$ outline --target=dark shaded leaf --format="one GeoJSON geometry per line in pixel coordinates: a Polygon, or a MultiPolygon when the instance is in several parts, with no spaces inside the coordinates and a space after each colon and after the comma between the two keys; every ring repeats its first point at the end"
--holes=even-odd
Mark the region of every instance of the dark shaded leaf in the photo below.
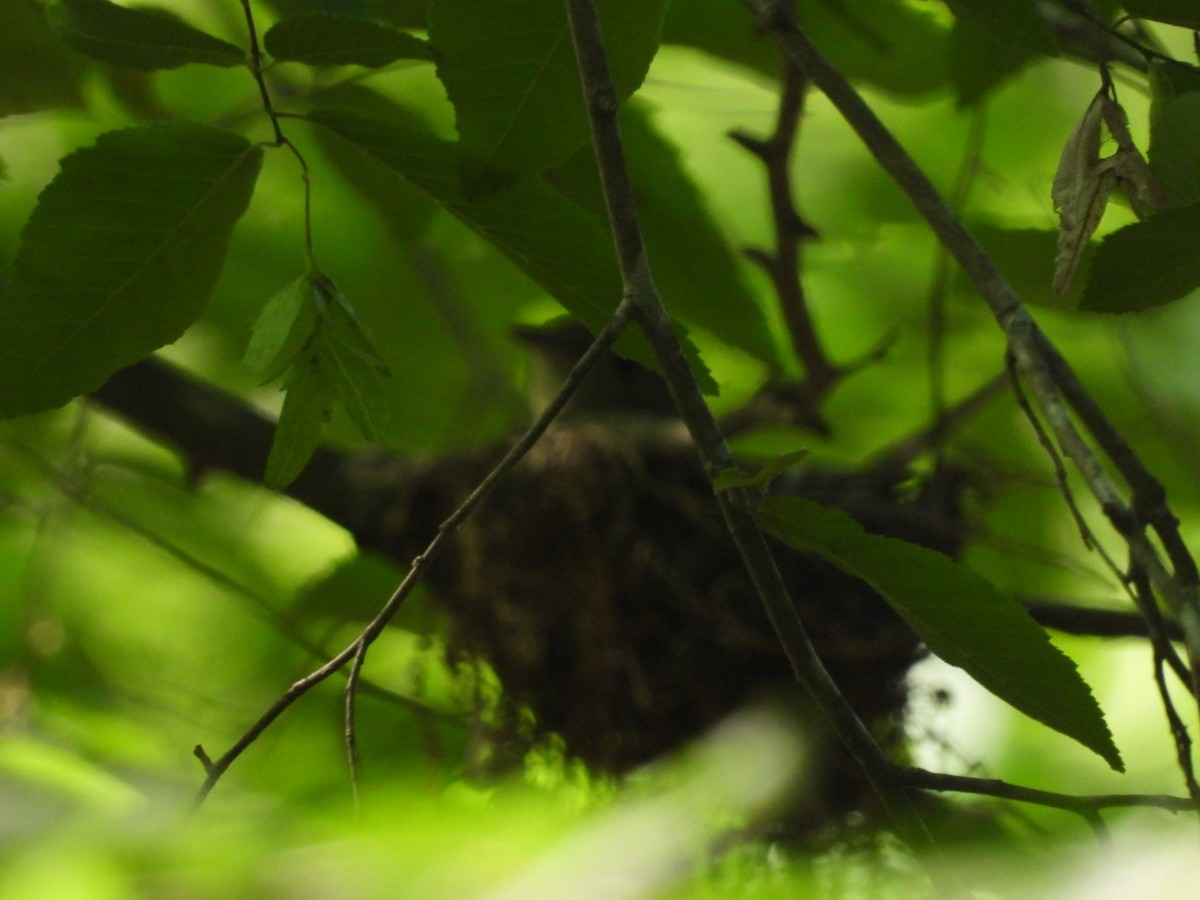
{"type": "Polygon", "coordinates": [[[381,67],[401,59],[433,60],[433,51],[427,42],[372,20],[343,15],[330,15],[313,13],[283,20],[277,23],[267,31],[263,38],[264,46],[276,61],[292,61],[315,65],[358,65],[370,67],[381,67]]]}
{"type": "Polygon", "coordinates": [[[25,230],[14,267],[12,285],[0,305],[0,417],[52,408],[100,385],[110,374],[178,338],[199,314],[218,276],[232,228],[248,206],[263,152],[238,135],[191,123],[175,122],[111,132],[62,160],[62,171],[43,192],[25,230]]]}
{"type": "MultiPolygon", "coordinates": [[[[481,198],[467,199],[461,189],[455,145],[419,130],[361,110],[334,108],[313,111],[306,118],[345,139],[364,153],[404,176],[493,245],[595,333],[605,325],[621,299],[622,288],[609,233],[599,220],[539,178],[527,179],[481,198]]],[[[654,368],[653,357],[640,331],[628,330],[617,344],[620,353],[654,368]]],[[[718,389],[694,348],[688,348],[689,358],[701,387],[710,395],[718,389]]]]}
{"type": "MultiPolygon", "coordinates": [[[[839,0],[835,3],[806,3],[803,8],[803,26],[812,39],[849,78],[868,82],[893,93],[908,95],[925,93],[946,85],[947,75],[944,63],[946,30],[936,17],[901,0],[839,0]]],[[[773,78],[779,75],[781,59],[775,43],[763,35],[752,18],[741,5],[720,0],[673,0],[664,21],[662,42],[692,46],[723,59],[753,68],[773,78]]]]}
{"type": "Polygon", "coordinates": [[[870,584],[913,629],[930,650],[948,663],[962,668],[989,691],[1026,715],[1073,739],[1102,757],[1114,770],[1123,771],[1123,764],[1098,704],[1071,660],[1057,648],[1019,602],[1004,594],[974,572],[938,552],[893,538],[869,534],[847,513],[798,497],[777,497],[766,500],[754,515],[770,533],[797,549],[816,552],[842,570],[870,584]]]}
{"type": "Polygon", "coordinates": [[[52,24],[68,44],[80,52],[107,63],[141,70],[174,69],[192,62],[227,67],[245,64],[246,54],[241,48],[192,27],[170,15],[127,8],[102,0],[61,0],[47,12],[52,24]]]}
{"type": "Polygon", "coordinates": [[[969,20],[986,31],[995,39],[1041,55],[1057,55],[1057,46],[1051,33],[1036,10],[1036,0],[946,0],[957,17],[969,20]]]}
{"type": "MultiPolygon", "coordinates": [[[[472,0],[435,0],[430,11],[430,37],[439,54],[438,73],[456,110],[465,192],[470,195],[498,189],[524,176],[562,163],[588,139],[589,128],[564,5],[560,0],[502,0],[482,4],[472,0]]],[[[660,26],[666,0],[611,0],[597,6],[619,102],[631,95],[641,83],[658,46],[660,26]]]]}
{"type": "Polygon", "coordinates": [[[1091,272],[1079,307],[1089,311],[1115,313],[1134,312],[1171,302],[1187,295],[1200,286],[1200,203],[1160,213],[1144,221],[1132,224],[1108,235],[1097,248],[1091,272]]]}
{"type": "Polygon", "coordinates": [[[975,106],[994,89],[1040,55],[1036,51],[1026,46],[1004,41],[992,31],[967,18],[956,19],[949,36],[947,50],[947,70],[956,91],[956,100],[959,107],[975,106]]]}
{"type": "Polygon", "coordinates": [[[1129,14],[1136,17],[1149,19],[1192,29],[1200,29],[1200,5],[1193,0],[1125,0],[1123,5],[1129,14]]]}
{"type": "Polygon", "coordinates": [[[335,394],[333,381],[327,368],[329,360],[314,350],[304,351],[291,368],[286,386],[286,395],[277,424],[264,476],[264,486],[277,490],[287,486],[300,474],[319,445],[326,426],[332,417],[335,394]]]}
{"type": "MultiPolygon", "coordinates": [[[[742,277],[738,261],[707,210],[703,196],[683,166],[678,150],[658,134],[645,110],[635,102],[627,105],[621,112],[622,134],[647,248],[656,283],[668,307],[678,315],[774,368],[779,368],[778,355],[763,310],[742,277]]],[[[591,143],[573,155],[566,165],[547,174],[547,179],[602,220],[607,215],[591,143]]]]}
{"type": "Polygon", "coordinates": [[[1150,123],[1150,165],[1171,206],[1185,206],[1200,200],[1200,92],[1191,91],[1162,101],[1156,96],[1151,106],[1150,123]]]}

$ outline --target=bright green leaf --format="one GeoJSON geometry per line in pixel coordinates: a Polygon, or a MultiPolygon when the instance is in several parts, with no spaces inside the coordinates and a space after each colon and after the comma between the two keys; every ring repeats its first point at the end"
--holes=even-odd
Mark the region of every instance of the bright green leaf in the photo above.
{"type": "MultiPolygon", "coordinates": [[[[310,112],[308,119],[345,139],[364,153],[404,176],[492,244],[595,333],[603,328],[620,301],[622,288],[609,232],[595,216],[569,200],[540,178],[528,179],[482,198],[466,199],[461,189],[454,145],[422,131],[361,110],[332,108],[310,112]]],[[[620,353],[653,368],[653,356],[640,331],[628,328],[616,346],[620,353]]],[[[688,348],[688,356],[701,388],[711,395],[718,389],[694,348],[688,348]]]]}
{"type": "Polygon", "coordinates": [[[401,59],[433,60],[434,55],[429,43],[373,20],[351,16],[313,13],[283,20],[268,30],[263,39],[265,48],[275,60],[300,62],[312,65],[358,65],[370,67],[381,67],[401,59]]]}
{"type": "Polygon", "coordinates": [[[1114,313],[1134,312],[1161,305],[1181,298],[1200,287],[1200,203],[1156,214],[1145,221],[1134,223],[1108,235],[1097,248],[1091,272],[1079,307],[1088,311],[1114,313]]]}
{"type": "Polygon", "coordinates": [[[1200,5],[1194,0],[1125,0],[1124,6],[1129,15],[1144,18],[1193,29],[1200,29],[1200,5]]]}
{"type": "Polygon", "coordinates": [[[255,324],[243,360],[247,370],[268,382],[282,374],[292,363],[313,334],[318,324],[317,309],[312,299],[310,276],[306,274],[287,285],[267,302],[255,324]]]}
{"type": "MultiPolygon", "coordinates": [[[[462,157],[463,184],[468,195],[482,194],[506,185],[527,174],[560,164],[588,139],[589,129],[564,4],[561,0],[502,0],[482,4],[473,0],[435,0],[430,11],[430,38],[439,53],[438,73],[456,110],[462,157]]],[[[619,102],[627,98],[639,87],[656,51],[665,0],[610,0],[597,6],[619,102]]]]}
{"type": "Polygon", "coordinates": [[[106,133],[93,145],[63,158],[59,175],[43,192],[25,230],[15,263],[11,286],[0,306],[0,417],[50,409],[102,384],[106,377],[176,339],[197,318],[218,276],[232,229],[247,207],[261,165],[262,151],[240,136],[209,127],[179,121],[106,133]]]}
{"type": "Polygon", "coordinates": [[[281,410],[267,464],[263,483],[270,489],[281,489],[293,481],[301,472],[319,445],[324,429],[332,417],[335,395],[334,383],[328,368],[328,359],[315,348],[301,354],[289,372],[284,403],[281,410]]]}
{"type": "Polygon", "coordinates": [[[1098,704],[1070,658],[1057,649],[1022,605],[964,566],[935,551],[893,538],[868,533],[848,513],[798,497],[777,497],[766,500],[754,515],[771,534],[797,549],[816,552],[842,570],[870,584],[910,626],[931,651],[950,664],[961,667],[988,690],[1018,710],[1091,749],[1118,771],[1123,771],[1122,761],[1098,704]]]}
{"type": "Polygon", "coordinates": [[[146,70],[178,68],[191,62],[227,67],[245,64],[246,54],[241,48],[194,28],[168,14],[122,7],[105,0],[62,0],[49,9],[50,21],[68,44],[78,51],[101,61],[124,67],[146,70]]]}
{"type": "MultiPolygon", "coordinates": [[[[705,205],[704,198],[682,163],[678,150],[656,131],[646,110],[633,101],[621,111],[621,129],[647,249],[657,286],[671,311],[776,369],[779,357],[762,308],[742,276],[738,261],[705,205]]],[[[602,220],[607,215],[593,151],[590,143],[572,156],[565,166],[546,174],[549,181],[602,220]]]]}
{"type": "Polygon", "coordinates": [[[1151,107],[1150,167],[1172,206],[1184,206],[1200,200],[1200,92],[1192,91],[1161,101],[1156,97],[1151,107]]]}

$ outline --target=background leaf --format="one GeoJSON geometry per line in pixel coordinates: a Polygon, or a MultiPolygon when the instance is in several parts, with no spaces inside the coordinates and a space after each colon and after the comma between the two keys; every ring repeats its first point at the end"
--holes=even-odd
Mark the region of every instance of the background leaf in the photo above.
{"type": "Polygon", "coordinates": [[[82,60],[64,47],[47,23],[43,10],[35,0],[6,0],[3,11],[4,27],[0,29],[0,56],[7,72],[13,73],[13,77],[0,77],[0,116],[37,111],[60,106],[82,106],[80,81],[83,71],[82,60]]]}
{"type": "MultiPolygon", "coordinates": [[[[561,163],[588,139],[589,130],[564,4],[558,0],[503,0],[481,4],[472,0],[435,0],[430,10],[430,38],[439,53],[438,72],[455,107],[462,159],[464,189],[468,195],[494,190],[527,175],[561,163]]],[[[657,48],[665,0],[610,0],[597,6],[619,102],[627,99],[641,83],[657,48]]]]}
{"type": "Polygon", "coordinates": [[[168,14],[127,8],[102,0],[62,0],[49,9],[50,21],[68,44],[78,51],[99,60],[120,66],[145,70],[177,68],[189,63],[200,63],[228,67],[244,64],[246,53],[241,48],[194,28],[168,14]]]}
{"type": "Polygon", "coordinates": [[[0,305],[0,417],[52,408],[100,385],[109,375],[179,337],[200,312],[218,276],[230,233],[248,204],[261,163],[262,151],[238,135],[191,123],[175,122],[106,133],[94,145],[63,158],[60,175],[44,190],[24,232],[10,288],[0,305]]]}
{"type": "Polygon", "coordinates": [[[1172,206],[1184,206],[1200,200],[1200,91],[1190,91],[1169,99],[1160,100],[1156,97],[1151,107],[1150,167],[1172,206]]]}
{"type": "Polygon", "coordinates": [[[264,46],[276,61],[293,61],[314,65],[358,65],[370,67],[381,67],[400,59],[433,60],[433,52],[428,43],[398,30],[369,19],[345,15],[319,14],[315,13],[282,20],[271,27],[263,37],[264,46]]]}
{"type": "Polygon", "coordinates": [[[1192,0],[1125,0],[1124,7],[1130,15],[1141,18],[1145,18],[1193,29],[1200,29],[1200,7],[1192,0]]]}
{"type": "MultiPolygon", "coordinates": [[[[528,179],[482,198],[466,199],[461,187],[453,144],[389,119],[355,109],[331,108],[312,111],[306,118],[341,137],[410,180],[492,244],[595,333],[605,325],[620,300],[622,289],[609,233],[599,220],[540,179],[528,179]]],[[[628,329],[616,346],[623,354],[653,368],[653,355],[639,330],[628,329]]],[[[700,385],[711,394],[718,388],[692,347],[688,356],[700,385]]]]}
{"type": "MultiPolygon", "coordinates": [[[[836,3],[805,3],[802,23],[812,39],[848,77],[868,82],[896,94],[917,95],[945,85],[944,46],[947,31],[935,16],[901,0],[840,0],[836,3]]],[[[672,0],[663,24],[663,42],[695,47],[720,58],[752,68],[775,79],[780,72],[781,57],[774,42],[764,37],[744,8],[722,0],[672,0]]]]}
{"type": "Polygon", "coordinates": [[[1200,203],[1166,211],[1118,230],[1105,237],[1096,250],[1091,272],[1080,303],[1081,309],[1097,312],[1119,313],[1139,311],[1180,299],[1200,286],[1200,203]]]}
{"type": "Polygon", "coordinates": [[[800,497],[776,497],[767,499],[754,515],[769,532],[793,547],[817,553],[847,573],[862,579],[878,591],[936,655],[946,662],[962,668],[989,691],[1027,715],[1088,747],[1120,772],[1124,765],[1099,707],[1072,660],[1056,648],[1021,605],[969,569],[935,551],[893,538],[869,534],[847,513],[800,497]]]}
{"type": "MultiPolygon", "coordinates": [[[[745,282],[737,259],[709,213],[700,192],[683,165],[678,150],[658,134],[646,109],[631,101],[621,112],[622,135],[648,254],[658,287],[669,310],[774,368],[779,368],[778,354],[761,305],[745,282]]],[[[590,142],[570,158],[565,165],[546,174],[549,181],[604,222],[606,214],[601,184],[590,142]]]]}

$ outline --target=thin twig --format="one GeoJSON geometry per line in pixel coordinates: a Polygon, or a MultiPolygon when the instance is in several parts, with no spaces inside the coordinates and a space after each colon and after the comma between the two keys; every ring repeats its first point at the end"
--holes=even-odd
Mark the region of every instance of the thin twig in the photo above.
{"type": "Polygon", "coordinates": [[[803,243],[817,234],[795,206],[791,167],[808,84],[803,72],[789,61],[785,61],[775,126],[769,138],[760,139],[741,131],[732,131],[729,136],[761,161],[766,171],[775,245],[771,252],[749,249],[747,255],[762,267],[770,278],[790,335],[793,349],[805,371],[804,400],[812,406],[812,417],[818,417],[816,408],[837,382],[841,371],[828,358],[815,328],[800,272],[800,259],[803,243]]]}
{"type": "Polygon", "coordinates": [[[1161,794],[1129,794],[1073,795],[1015,785],[1001,780],[932,772],[917,768],[897,768],[896,778],[907,786],[931,791],[965,793],[995,797],[1069,811],[1085,815],[1112,808],[1156,808],[1172,812],[1189,812],[1197,809],[1196,802],[1191,799],[1161,794]]]}
{"type": "Polygon", "coordinates": [[[357,811],[360,807],[359,768],[359,756],[357,742],[356,719],[356,691],[361,674],[362,667],[365,661],[368,644],[363,640],[358,646],[352,660],[344,692],[344,735],[353,804],[357,811]]]}
{"type": "Polygon", "coordinates": [[[620,304],[609,323],[569,373],[558,393],[525,433],[450,517],[445,520],[423,552],[414,560],[408,573],[376,616],[347,647],[320,667],[292,684],[224,755],[206,767],[206,776],[194,803],[201,804],[232,763],[293,703],[340,669],[371,645],[399,610],[404,601],[423,577],[462,521],[485,499],[524,456],[553,422],[596,362],[611,346],[632,315],[632,303],[626,299],[620,304]]]}

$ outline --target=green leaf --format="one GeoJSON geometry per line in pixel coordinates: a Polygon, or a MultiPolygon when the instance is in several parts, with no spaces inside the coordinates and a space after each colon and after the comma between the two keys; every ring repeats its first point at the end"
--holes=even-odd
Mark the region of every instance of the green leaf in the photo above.
{"type": "Polygon", "coordinates": [[[355,311],[335,283],[322,272],[309,272],[280,292],[265,307],[246,355],[248,362],[265,360],[272,369],[291,363],[285,388],[287,392],[268,462],[265,484],[275,490],[286,486],[301,472],[316,449],[336,403],[344,408],[360,431],[369,440],[382,444],[393,432],[388,401],[379,379],[389,372],[376,353],[355,311]]]}
{"type": "Polygon", "coordinates": [[[1129,15],[1140,18],[1144,18],[1192,29],[1200,29],[1200,7],[1195,0],[1125,0],[1124,5],[1126,11],[1129,15]]]}
{"type": "Polygon", "coordinates": [[[1200,92],[1191,91],[1166,100],[1155,98],[1151,106],[1150,167],[1172,206],[1184,206],[1200,200],[1200,92]]]}
{"type": "Polygon", "coordinates": [[[743,487],[749,487],[765,492],[776,478],[809,456],[811,451],[803,449],[779,455],[767,461],[758,472],[748,474],[734,468],[723,469],[713,480],[713,487],[716,492],[720,492],[743,487]]]}
{"type": "MultiPolygon", "coordinates": [[[[649,259],[652,263],[655,282],[669,308],[674,313],[767,364],[770,368],[779,368],[778,353],[762,308],[743,278],[737,259],[706,207],[703,196],[684,167],[677,149],[656,131],[648,113],[635,101],[621,111],[621,129],[649,259]]],[[[547,173],[547,179],[571,198],[603,220],[607,214],[592,146],[588,144],[570,158],[565,166],[547,173]]]]}
{"type": "Polygon", "coordinates": [[[957,105],[962,108],[976,105],[992,91],[1029,63],[1038,58],[1039,54],[1027,46],[1002,40],[993,31],[965,18],[956,20],[950,34],[947,49],[947,69],[956,90],[957,105]]]}
{"type": "Polygon", "coordinates": [[[778,497],[767,499],[754,514],[764,529],[796,549],[818,553],[840,569],[866,582],[887,600],[932,652],[948,663],[962,668],[985,688],[1020,711],[1099,754],[1114,770],[1123,771],[1123,764],[1099,706],[1071,660],[1050,642],[1048,635],[1016,600],[1002,593],[982,577],[940,553],[897,539],[867,533],[848,513],[798,497],[778,497]]]}
{"type": "Polygon", "coordinates": [[[10,288],[0,305],[0,418],[52,408],[101,385],[108,376],[178,338],[199,314],[218,276],[232,229],[247,207],[261,165],[262,151],[240,136],[192,123],[171,122],[106,133],[93,145],[63,158],[59,176],[43,191],[22,236],[10,288]]]}
{"type": "Polygon", "coordinates": [[[335,395],[334,383],[328,370],[328,359],[315,348],[303,353],[290,370],[284,403],[281,410],[267,464],[263,483],[269,488],[277,490],[287,486],[300,474],[319,445],[324,429],[332,417],[335,395]]]}
{"type": "MultiPolygon", "coordinates": [[[[395,170],[364,154],[327,130],[318,127],[313,132],[327,160],[349,184],[384,220],[391,234],[400,241],[409,243],[420,240],[427,232],[437,208],[428,195],[415,187],[395,170]]],[[[423,127],[423,121],[392,100],[356,84],[343,83],[313,93],[315,106],[350,106],[386,116],[414,128],[423,127]]]]}
{"type": "Polygon", "coordinates": [[[1173,60],[1160,60],[1156,59],[1149,62],[1150,83],[1153,102],[1161,102],[1170,100],[1189,92],[1200,91],[1200,67],[1173,60]]]}
{"type": "Polygon", "coordinates": [[[60,0],[48,12],[52,24],[68,44],[80,52],[107,63],[141,70],[172,69],[191,63],[230,67],[246,63],[246,53],[241,48],[196,29],[166,13],[132,9],[103,0],[60,0]]]}
{"type": "Polygon", "coordinates": [[[1036,9],[1036,0],[946,0],[956,17],[969,20],[998,40],[1043,55],[1057,55],[1057,46],[1051,33],[1036,9]]]}
{"type": "MultiPolygon", "coordinates": [[[[1015,229],[998,226],[989,222],[976,222],[969,224],[971,232],[1024,302],[1036,305],[1061,309],[1076,309],[1094,257],[1095,243],[1090,243],[1084,248],[1077,272],[1066,292],[1060,295],[1051,290],[1058,250],[1058,232],[1047,229],[1015,229]]],[[[962,290],[969,292],[974,290],[966,276],[959,270],[954,277],[962,290]]]]}
{"type": "Polygon", "coordinates": [[[429,43],[373,20],[351,16],[313,13],[279,21],[263,37],[264,46],[276,61],[293,61],[317,66],[354,65],[381,67],[401,59],[433,60],[434,55],[429,43]]]}
{"type": "MultiPolygon", "coordinates": [[[[466,199],[461,188],[454,144],[389,119],[357,109],[331,108],[312,111],[306,118],[345,139],[368,156],[400,173],[488,241],[595,333],[602,329],[621,300],[622,288],[610,234],[596,217],[568,199],[540,178],[530,178],[481,198],[466,199]]],[[[628,329],[616,346],[621,354],[654,368],[654,357],[639,330],[628,329]]],[[[697,380],[706,393],[715,394],[718,389],[694,348],[686,348],[697,380]]]]}
{"type": "Polygon", "coordinates": [[[3,26],[0,30],[0,55],[6,74],[0,78],[0,116],[33,112],[56,107],[76,107],[84,105],[80,83],[84,69],[83,60],[66,48],[49,26],[41,6],[34,0],[5,0],[3,11],[3,26]]]}
{"type": "Polygon", "coordinates": [[[318,326],[317,308],[313,301],[310,276],[306,274],[295,280],[282,289],[268,301],[254,326],[243,360],[248,371],[262,378],[264,383],[271,381],[280,376],[295,360],[318,326]]]}
{"type": "MultiPolygon", "coordinates": [[[[559,0],[500,0],[483,4],[473,0],[434,0],[429,19],[430,38],[439,53],[438,73],[456,110],[465,193],[475,195],[498,189],[523,176],[560,164],[588,139],[589,129],[564,3],[559,0]]],[[[660,27],[666,0],[610,0],[597,6],[618,101],[624,101],[641,85],[658,45],[660,27]]]]}
{"type": "MultiPolygon", "coordinates": [[[[913,95],[933,91],[946,83],[946,71],[943,65],[946,30],[935,15],[904,0],[841,0],[803,4],[803,25],[811,38],[849,78],[865,81],[896,94],[913,95]]],[[[695,47],[720,58],[755,69],[772,78],[779,76],[781,56],[774,42],[762,34],[741,5],[723,0],[672,0],[663,25],[663,43],[675,43],[695,47]]]]}
{"type": "Polygon", "coordinates": [[[1112,313],[1136,312],[1180,299],[1200,287],[1200,202],[1185,207],[1168,210],[1110,233],[1097,248],[1091,272],[1079,306],[1084,310],[1112,313]]]}

